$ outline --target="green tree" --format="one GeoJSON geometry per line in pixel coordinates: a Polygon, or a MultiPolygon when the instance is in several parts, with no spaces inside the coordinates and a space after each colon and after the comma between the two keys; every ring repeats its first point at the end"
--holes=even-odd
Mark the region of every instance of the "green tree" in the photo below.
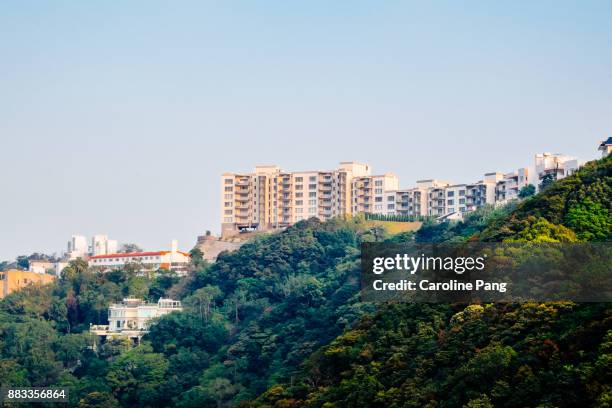
{"type": "Polygon", "coordinates": [[[154,405],[156,400],[162,397],[161,392],[163,392],[164,377],[168,369],[168,363],[162,354],[154,353],[150,345],[145,342],[139,346],[132,349],[120,355],[111,365],[108,373],[106,377],[108,384],[112,389],[115,397],[123,406],[145,406],[154,405]]]}
{"type": "Polygon", "coordinates": [[[540,183],[539,187],[541,191],[544,190],[551,185],[557,180],[556,173],[547,173],[540,179],[540,183]]]}
{"type": "Polygon", "coordinates": [[[142,252],[143,250],[139,245],[132,243],[126,243],[121,246],[121,247],[119,251],[121,253],[129,253],[142,252]]]}
{"type": "Polygon", "coordinates": [[[534,185],[532,184],[527,184],[521,188],[518,194],[519,198],[523,199],[532,196],[536,193],[536,189],[534,185]]]}

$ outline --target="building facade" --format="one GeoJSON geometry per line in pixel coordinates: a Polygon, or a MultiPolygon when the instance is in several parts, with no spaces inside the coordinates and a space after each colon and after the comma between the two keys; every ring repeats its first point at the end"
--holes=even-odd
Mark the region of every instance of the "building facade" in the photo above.
{"type": "Polygon", "coordinates": [[[111,240],[105,235],[94,235],[91,240],[91,244],[89,249],[89,253],[94,256],[99,255],[104,255],[108,254],[117,253],[118,249],[118,242],[115,240],[111,240]]]}
{"type": "MultiPolygon", "coordinates": [[[[487,204],[502,204],[518,198],[519,191],[530,183],[530,171],[524,167],[508,173],[493,172],[485,173],[483,179],[473,183],[454,184],[444,181],[432,179],[418,180],[414,188],[400,189],[398,177],[392,173],[372,175],[369,165],[355,162],[342,162],[337,170],[325,171],[284,172],[277,166],[257,166],[252,174],[224,173],[221,179],[221,216],[222,236],[227,237],[246,231],[258,230],[263,231],[286,227],[301,220],[313,217],[325,220],[338,215],[373,214],[392,216],[436,217],[442,219],[461,219],[463,215],[487,204]]],[[[539,183],[546,174],[554,174],[555,179],[567,176],[579,167],[576,158],[557,154],[543,153],[535,156],[535,183],[539,183]]],[[[603,141],[599,149],[607,153],[609,146],[603,141]]]]}
{"type": "Polygon", "coordinates": [[[578,169],[579,165],[578,161],[576,158],[560,154],[555,154],[546,152],[541,154],[536,154],[535,159],[535,175],[537,176],[536,183],[538,188],[546,176],[552,176],[553,180],[561,179],[571,174],[578,169]]]}
{"type": "Polygon", "coordinates": [[[168,251],[138,252],[130,253],[117,253],[93,256],[89,257],[88,262],[89,266],[96,268],[102,271],[109,271],[122,268],[130,264],[136,266],[140,272],[153,271],[160,269],[172,270],[180,275],[186,274],[190,258],[189,254],[178,250],[177,241],[172,241],[172,250],[168,251]]]}
{"type": "MultiPolygon", "coordinates": [[[[221,204],[222,236],[230,236],[243,231],[259,230],[263,231],[283,228],[301,220],[315,217],[324,220],[340,215],[351,214],[360,203],[352,202],[353,191],[362,187],[352,183],[354,179],[364,177],[374,184],[380,179],[387,183],[388,176],[371,176],[369,166],[364,164],[352,162],[342,162],[337,170],[327,171],[310,171],[284,172],[277,166],[256,166],[254,173],[224,173],[221,179],[221,204]]],[[[367,192],[374,203],[374,190],[367,192]]]]}
{"type": "Polygon", "coordinates": [[[54,270],[55,263],[47,260],[29,260],[29,262],[28,271],[40,274],[48,273],[49,271],[54,270]]]}
{"type": "Polygon", "coordinates": [[[521,189],[529,184],[529,172],[527,168],[519,168],[517,171],[504,174],[501,180],[496,183],[496,194],[495,201],[500,203],[519,198],[518,195],[521,189]]]}
{"type": "Polygon", "coordinates": [[[140,338],[148,332],[152,319],[177,311],[182,311],[182,306],[180,301],[169,299],[160,298],[157,303],[148,303],[140,299],[128,298],[119,303],[110,305],[108,311],[108,325],[91,325],[90,332],[99,336],[106,337],[111,336],[123,336],[131,338],[140,338]]]}
{"type": "Polygon", "coordinates": [[[29,271],[25,271],[13,269],[2,271],[0,271],[0,299],[15,291],[30,285],[41,285],[51,283],[55,279],[54,275],[43,273],[38,273],[29,271]]]}

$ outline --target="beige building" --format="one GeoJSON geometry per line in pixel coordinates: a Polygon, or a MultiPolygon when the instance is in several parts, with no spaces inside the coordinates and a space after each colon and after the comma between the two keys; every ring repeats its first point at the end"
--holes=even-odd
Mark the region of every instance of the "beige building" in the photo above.
{"type": "Polygon", "coordinates": [[[41,285],[51,283],[55,279],[54,275],[43,273],[38,273],[29,271],[25,271],[13,269],[2,271],[0,271],[0,299],[15,291],[30,285],[41,285]]]}
{"type": "Polygon", "coordinates": [[[92,325],[89,332],[103,337],[114,336],[125,336],[131,338],[139,338],[147,333],[152,319],[168,314],[175,311],[182,311],[182,307],[181,302],[170,299],[160,298],[157,303],[148,303],[141,299],[127,298],[120,303],[110,305],[108,312],[109,325],[92,325]]]}
{"type": "MultiPolygon", "coordinates": [[[[310,171],[284,172],[277,166],[256,166],[254,173],[223,173],[221,181],[221,206],[222,236],[227,237],[243,231],[259,230],[264,231],[287,227],[296,222],[313,217],[326,220],[335,216],[353,213],[358,204],[352,201],[355,191],[361,190],[365,195],[365,189],[354,183],[356,178],[372,181],[372,186],[380,180],[386,185],[397,187],[397,177],[394,185],[390,175],[371,176],[369,165],[353,162],[342,162],[338,169],[329,171],[310,171]]],[[[368,191],[369,201],[374,202],[374,190],[368,191]]]]}
{"type": "MultiPolygon", "coordinates": [[[[510,173],[493,172],[484,174],[483,179],[471,184],[456,184],[434,179],[417,180],[416,187],[405,189],[400,188],[398,177],[392,173],[372,175],[369,165],[353,162],[342,162],[338,169],[330,171],[314,171],[284,172],[277,166],[257,166],[253,173],[226,173],[222,175],[221,207],[222,237],[226,238],[244,231],[267,231],[286,227],[305,218],[316,217],[324,221],[334,216],[366,213],[387,216],[435,217],[441,219],[461,219],[465,213],[471,212],[484,205],[502,203],[518,198],[518,191],[530,182],[528,168],[522,168],[510,173]]],[[[553,172],[559,179],[578,169],[577,159],[565,156],[545,153],[536,156],[535,177],[541,179],[544,175],[553,172]]],[[[605,154],[609,149],[610,140],[601,143],[600,148],[605,154]]]]}

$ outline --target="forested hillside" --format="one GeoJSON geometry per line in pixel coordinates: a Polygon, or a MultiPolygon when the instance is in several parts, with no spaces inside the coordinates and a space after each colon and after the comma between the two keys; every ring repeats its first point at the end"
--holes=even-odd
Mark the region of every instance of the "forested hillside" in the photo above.
{"type": "Polygon", "coordinates": [[[95,407],[103,401],[106,406],[224,406],[253,398],[278,381],[289,381],[305,358],[338,335],[366,312],[373,312],[373,306],[359,303],[359,273],[358,262],[360,241],[383,238],[385,233],[377,228],[370,232],[361,218],[348,221],[337,220],[323,224],[314,219],[297,224],[281,233],[258,238],[233,253],[222,254],[215,264],[197,263],[190,277],[179,279],[168,272],[153,276],[140,276],[130,269],[103,274],[88,269],[86,263],[78,260],[66,268],[60,281],[44,288],[30,288],[10,295],[0,303],[0,381],[6,385],[65,385],[71,387],[71,403],[95,407]],[[155,302],[161,295],[183,300],[185,311],[162,317],[140,346],[131,349],[127,341],[113,340],[102,345],[88,333],[89,324],[105,324],[108,304],[128,296],[146,298],[155,302]]]}
{"type": "Polygon", "coordinates": [[[225,407],[243,405],[267,407],[314,406],[318,407],[419,406],[570,406],[581,405],[608,406],[612,403],[611,385],[612,337],[609,305],[560,303],[548,304],[447,305],[367,304],[359,301],[359,250],[362,242],[382,240],[432,242],[479,240],[488,241],[609,241],[612,221],[610,213],[611,171],[610,158],[594,163],[519,204],[501,208],[483,207],[459,223],[427,223],[417,233],[407,232],[391,236],[380,227],[368,226],[363,219],[300,222],[284,232],[256,238],[233,253],[223,253],[212,266],[195,256],[190,276],[180,279],[167,271],[142,277],[131,268],[104,274],[89,269],[84,261],[73,262],[54,285],[15,292],[0,301],[0,382],[4,385],[69,387],[72,407],[225,407]],[[108,304],[129,296],[156,300],[162,296],[183,300],[184,311],[161,317],[138,347],[117,339],[103,343],[88,333],[89,324],[106,324],[108,304]]]}
{"type": "MultiPolygon", "coordinates": [[[[297,382],[275,385],[251,405],[259,407],[444,407],[515,407],[519,406],[562,407],[588,406],[609,407],[612,403],[612,310],[609,304],[579,304],[560,302],[542,303],[463,305],[388,304],[310,356],[297,382]]],[[[419,242],[465,241],[469,240],[551,242],[607,241],[611,238],[612,157],[588,164],[575,174],[555,183],[539,194],[519,204],[508,213],[503,210],[488,209],[472,215],[463,223],[426,225],[415,235],[419,242]]]]}

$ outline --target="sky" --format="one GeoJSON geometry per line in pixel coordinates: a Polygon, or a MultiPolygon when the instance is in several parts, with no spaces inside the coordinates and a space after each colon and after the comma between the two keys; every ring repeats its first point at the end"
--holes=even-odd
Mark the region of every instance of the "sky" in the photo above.
{"type": "Polygon", "coordinates": [[[489,171],[508,171],[533,164],[533,155],[542,151],[560,152],[586,160],[598,157],[597,143],[612,133],[612,1],[472,1],[468,2],[378,1],[196,1],[35,1],[7,0],[0,7],[0,260],[9,260],[20,254],[61,252],[72,234],[92,235],[98,233],[151,250],[169,248],[171,239],[178,239],[180,249],[189,250],[206,230],[220,231],[220,175],[227,171],[249,171],[257,164],[277,164],[286,170],[334,169],[340,161],[367,161],[376,173],[395,172],[402,187],[411,187],[417,179],[438,178],[458,183],[476,181],[489,171]]]}

